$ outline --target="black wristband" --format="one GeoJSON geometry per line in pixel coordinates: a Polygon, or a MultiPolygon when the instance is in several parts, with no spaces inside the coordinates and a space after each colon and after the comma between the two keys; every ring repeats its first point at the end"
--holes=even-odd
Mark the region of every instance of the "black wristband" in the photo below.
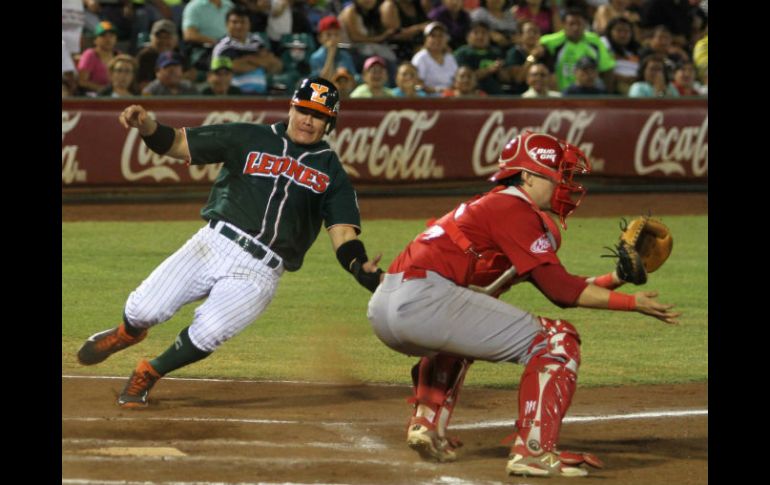
{"type": "Polygon", "coordinates": [[[159,123],[157,123],[157,127],[153,134],[146,136],[142,135],[142,138],[148,148],[161,155],[169,151],[173,144],[176,134],[174,129],[159,123]]]}
{"type": "Polygon", "coordinates": [[[340,263],[345,270],[355,275],[352,267],[351,269],[351,264],[355,259],[361,264],[365,263],[368,259],[363,243],[358,239],[352,239],[339,246],[336,252],[337,258],[340,263]]]}

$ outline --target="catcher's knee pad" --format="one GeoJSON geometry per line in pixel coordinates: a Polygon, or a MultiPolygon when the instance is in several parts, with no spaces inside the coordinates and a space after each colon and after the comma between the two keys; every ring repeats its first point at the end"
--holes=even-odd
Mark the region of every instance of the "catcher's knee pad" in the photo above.
{"type": "Polygon", "coordinates": [[[538,335],[530,348],[538,348],[528,361],[521,379],[519,394],[519,418],[517,422],[518,436],[531,451],[536,453],[542,450],[550,451],[556,446],[562,420],[569,407],[576,388],[577,373],[580,362],[580,344],[579,333],[568,321],[539,318],[545,330],[538,335]]]}
{"type": "Polygon", "coordinates": [[[425,405],[434,413],[426,418],[434,424],[438,424],[441,429],[445,428],[456,404],[467,370],[473,361],[469,359],[441,354],[431,357],[422,357],[418,363],[412,368],[412,376],[414,384],[414,395],[408,401],[415,404],[415,414],[419,405],[425,405]]]}
{"type": "Polygon", "coordinates": [[[565,367],[575,373],[577,373],[580,363],[580,337],[578,332],[574,326],[569,322],[565,320],[555,320],[544,317],[539,317],[539,322],[544,330],[536,335],[530,347],[531,356],[530,361],[537,356],[550,358],[557,362],[563,363],[565,367]],[[540,350],[532,352],[535,349],[540,350]]]}

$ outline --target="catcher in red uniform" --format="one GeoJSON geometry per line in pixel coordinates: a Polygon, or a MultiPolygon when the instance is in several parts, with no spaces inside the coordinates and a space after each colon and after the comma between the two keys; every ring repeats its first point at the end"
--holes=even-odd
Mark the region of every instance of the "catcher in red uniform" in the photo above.
{"type": "Polygon", "coordinates": [[[557,214],[565,230],[567,218],[579,204],[586,191],[573,177],[590,172],[590,164],[579,148],[546,134],[524,132],[506,145],[499,159],[500,169],[490,180],[498,183],[491,191],[459,205],[456,209],[434,221],[397,256],[370,301],[367,314],[377,336],[397,352],[421,357],[412,370],[414,414],[408,425],[407,444],[427,459],[450,462],[457,458],[456,449],[461,443],[447,435],[448,424],[466,373],[473,360],[520,363],[525,366],[519,389],[519,413],[506,472],[512,475],[559,476],[571,477],[588,475],[583,463],[601,468],[601,460],[590,454],[557,449],[560,427],[574,394],[580,360],[580,335],[569,321],[537,316],[499,300],[498,296],[515,284],[527,280],[559,307],[578,307],[641,312],[673,325],[680,314],[670,305],[657,302],[655,292],[620,293],[612,290],[624,283],[615,271],[595,278],[569,274],[556,255],[561,242],[560,230],[544,209],[557,214]]]}

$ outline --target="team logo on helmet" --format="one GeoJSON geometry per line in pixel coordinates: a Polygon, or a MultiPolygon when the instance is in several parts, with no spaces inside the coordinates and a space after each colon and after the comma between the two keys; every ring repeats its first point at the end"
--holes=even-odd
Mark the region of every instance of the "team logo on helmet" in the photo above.
{"type": "Polygon", "coordinates": [[[321,84],[315,83],[308,83],[313,91],[310,100],[325,105],[327,100],[325,94],[329,91],[329,87],[321,84]]]}

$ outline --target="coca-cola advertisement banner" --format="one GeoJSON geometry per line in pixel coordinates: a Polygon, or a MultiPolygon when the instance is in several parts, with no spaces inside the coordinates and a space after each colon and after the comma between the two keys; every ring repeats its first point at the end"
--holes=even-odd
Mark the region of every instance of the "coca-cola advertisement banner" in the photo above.
{"type": "MultiPolygon", "coordinates": [[[[674,180],[706,181],[708,176],[708,108],[706,100],[694,99],[643,100],[635,99],[557,99],[540,100],[518,99],[497,99],[343,100],[336,130],[327,137],[354,183],[391,184],[416,182],[477,181],[495,172],[500,151],[509,140],[526,129],[549,133],[580,147],[590,158],[595,176],[670,178],[674,180]]],[[[156,119],[169,126],[180,127],[232,122],[273,123],[287,118],[289,100],[191,98],[154,100],[145,98],[137,100],[62,100],[62,186],[67,187],[130,185],[169,185],[210,184],[216,177],[220,165],[189,166],[185,161],[155,154],[146,147],[135,129],[125,130],[118,121],[118,114],[132,102],[140,102],[156,119]]]]}

